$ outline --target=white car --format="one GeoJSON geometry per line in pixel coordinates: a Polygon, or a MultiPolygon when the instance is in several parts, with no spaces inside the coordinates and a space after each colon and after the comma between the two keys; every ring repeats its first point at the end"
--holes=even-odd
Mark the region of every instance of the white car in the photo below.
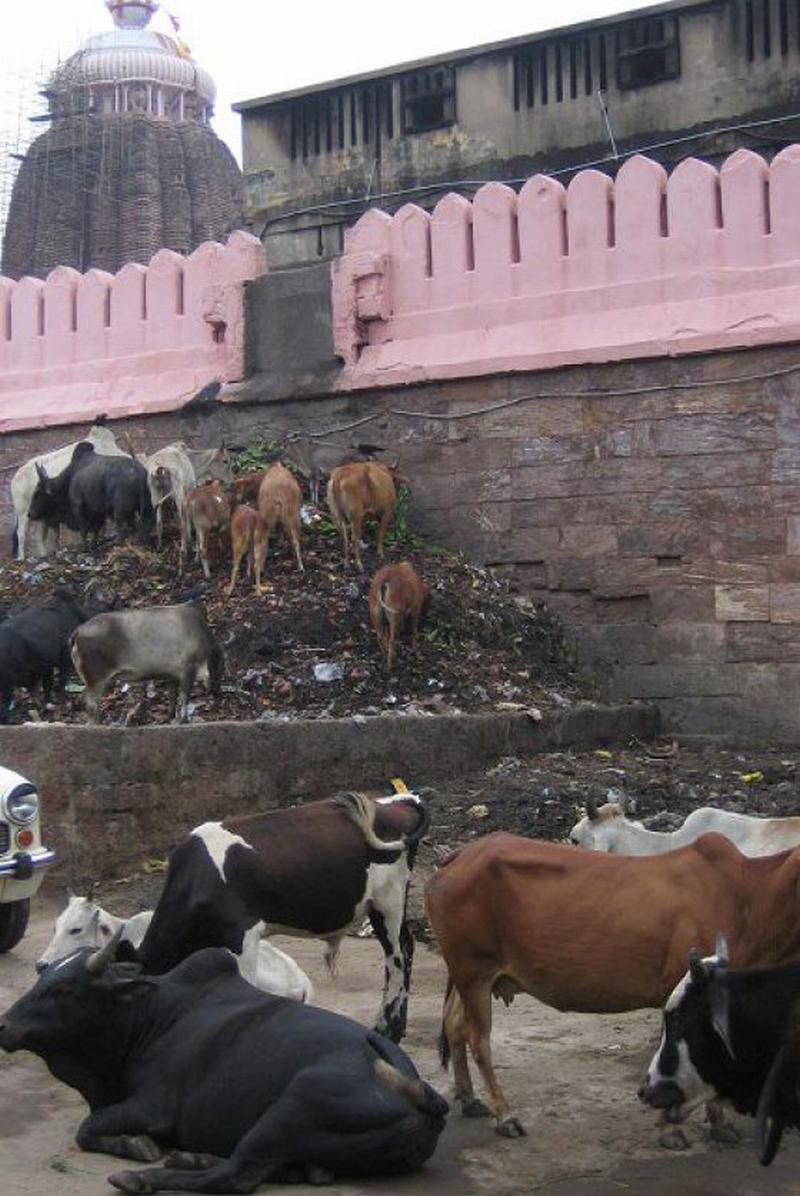
{"type": "Polygon", "coordinates": [[[24,935],[28,922],[31,898],[39,889],[47,869],[55,860],[54,853],[42,845],[39,826],[40,804],[36,787],[22,775],[0,766],[0,953],[8,951],[18,944],[24,935]]]}

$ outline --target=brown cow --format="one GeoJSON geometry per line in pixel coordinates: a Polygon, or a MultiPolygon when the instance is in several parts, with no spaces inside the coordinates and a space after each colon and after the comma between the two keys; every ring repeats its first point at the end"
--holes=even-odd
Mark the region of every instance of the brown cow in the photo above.
{"type": "Polygon", "coordinates": [[[210,579],[209,547],[211,536],[218,538],[227,530],[230,520],[230,506],[223,482],[218,479],[193,488],[187,493],[185,504],[187,524],[196,537],[196,554],[201,561],[205,577],[210,579]]]}
{"type": "Polygon", "coordinates": [[[255,542],[255,579],[257,593],[265,592],[261,580],[269,539],[278,526],[282,526],[292,544],[299,572],[303,573],[304,569],[300,547],[300,510],[302,506],[302,492],[298,483],[290,471],[280,462],[275,462],[265,473],[258,493],[258,510],[263,526],[257,530],[255,542]]]}
{"type": "Polygon", "coordinates": [[[257,504],[260,486],[265,474],[265,470],[258,470],[245,473],[236,477],[231,485],[234,504],[257,504]]]}
{"type": "Polygon", "coordinates": [[[385,658],[387,672],[391,673],[399,635],[406,623],[410,622],[412,651],[416,652],[419,626],[430,601],[430,587],[422,581],[409,561],[383,566],[374,576],[370,587],[369,600],[370,620],[385,658]]]}
{"type": "Polygon", "coordinates": [[[514,1137],[525,1131],[512,1113],[493,1071],[490,1043],[492,994],[510,1002],[517,992],[526,992],[561,1011],[608,1013],[661,1006],[684,973],[691,948],[711,954],[718,931],[727,934],[733,967],[769,966],[800,957],[800,848],[757,859],[748,858],[720,834],[709,833],[675,852],[649,857],[612,856],[499,832],[487,835],[453,854],[426,885],[427,910],[449,972],[440,1046],[444,1064],[452,1051],[456,1095],[466,1116],[484,1115],[488,1109],[475,1098],[465,1049],[469,1045],[487,1089],[498,1133],[514,1137]]]}
{"type": "Polygon", "coordinates": [[[265,548],[266,538],[264,523],[257,511],[249,505],[241,504],[236,507],[231,520],[230,526],[232,549],[232,572],[229,586],[225,596],[230,597],[233,593],[243,558],[247,555],[247,576],[255,574],[254,560],[257,543],[261,552],[265,548]]]}
{"type": "Polygon", "coordinates": [[[327,489],[327,501],[337,527],[342,537],[345,567],[348,563],[351,543],[355,562],[359,569],[363,570],[360,549],[360,544],[364,517],[371,516],[378,518],[377,545],[378,556],[382,559],[384,537],[394,512],[397,497],[394,472],[390,467],[376,462],[364,462],[344,465],[332,470],[327,489]]]}

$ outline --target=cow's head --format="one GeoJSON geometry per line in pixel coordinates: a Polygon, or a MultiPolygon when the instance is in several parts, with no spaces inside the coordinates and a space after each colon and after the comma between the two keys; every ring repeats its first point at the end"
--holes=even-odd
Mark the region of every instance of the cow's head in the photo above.
{"type": "Polygon", "coordinates": [[[727,979],[728,953],[724,937],[719,935],[714,956],[703,958],[695,950],[690,954],[689,969],[670,996],[664,1010],[662,1039],[649,1067],[645,1081],[639,1091],[640,1099],[653,1107],[663,1109],[671,1122],[680,1122],[694,1108],[729,1091],[735,1074],[736,1065],[731,1038],[727,979]]]}
{"type": "Polygon", "coordinates": [[[598,807],[596,799],[590,795],[586,803],[586,815],[575,824],[569,834],[569,842],[588,849],[612,854],[620,849],[618,843],[620,833],[627,824],[625,798],[621,795],[617,800],[608,802],[598,807]]]}
{"type": "Polygon", "coordinates": [[[59,512],[61,504],[60,489],[57,485],[55,479],[49,477],[41,465],[37,461],[36,466],[38,481],[30,502],[29,511],[29,519],[47,521],[56,518],[59,512]]]}
{"type": "Polygon", "coordinates": [[[74,956],[81,948],[103,946],[114,936],[116,928],[102,909],[92,899],[91,895],[84,897],[70,893],[67,906],[56,919],[53,936],[35,965],[37,973],[43,973],[48,966],[69,956],[74,956]]]}
{"type": "Polygon", "coordinates": [[[25,1048],[43,1057],[66,1056],[90,1052],[119,1032],[119,1016],[113,1013],[119,1005],[137,999],[157,985],[155,979],[139,976],[137,967],[129,965],[112,965],[121,931],[100,950],[84,948],[45,968],[34,986],[0,1018],[0,1049],[11,1052],[25,1048]]]}

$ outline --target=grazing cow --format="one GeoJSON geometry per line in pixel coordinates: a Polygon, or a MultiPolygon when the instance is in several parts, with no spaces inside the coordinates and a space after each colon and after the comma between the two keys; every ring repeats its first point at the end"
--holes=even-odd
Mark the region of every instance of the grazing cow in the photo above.
{"type": "Polygon", "coordinates": [[[184,510],[187,527],[196,537],[196,553],[200,560],[206,579],[210,578],[209,550],[211,537],[219,539],[229,526],[230,518],[230,506],[223,482],[215,480],[193,488],[186,495],[184,510]]]}
{"type": "MultiPolygon", "coordinates": [[[[36,963],[36,972],[42,972],[48,966],[84,947],[101,948],[118,933],[122,942],[130,942],[134,948],[139,946],[152,919],[153,911],[142,911],[127,919],[118,918],[95,903],[91,898],[70,894],[67,906],[56,919],[53,937],[36,963]]],[[[301,1001],[311,1001],[314,990],[306,974],[292,958],[269,941],[260,937],[260,923],[245,935],[242,952],[236,957],[240,972],[253,985],[273,994],[301,1001]]]]}
{"type": "Polygon", "coordinates": [[[43,703],[49,703],[56,669],[62,691],[71,670],[69,640],[77,627],[99,612],[108,610],[110,605],[97,590],[81,603],[67,587],[58,587],[49,595],[43,596],[12,612],[0,624],[0,722],[6,722],[15,689],[21,685],[31,689],[41,683],[43,703]]]}
{"type": "Polygon", "coordinates": [[[233,494],[233,500],[236,505],[244,504],[257,505],[261,483],[265,475],[266,470],[258,470],[245,473],[236,477],[231,486],[233,494]]]}
{"type": "Polygon", "coordinates": [[[123,1193],[151,1193],[163,1190],[250,1193],[262,1182],[400,1173],[417,1169],[434,1151],[448,1105],[419,1075],[401,1048],[345,1017],[256,990],[240,976],[228,950],[201,950],[164,976],[143,976],[129,964],[110,962],[114,939],[101,951],[82,950],[45,969],[34,986],[0,1018],[0,1048],[8,1052],[27,1049],[38,1055],[57,1078],[79,1091],[92,1109],[76,1131],[80,1148],[153,1163],[170,1150],[162,1167],[113,1174],[109,1181],[123,1193]]]}
{"type": "Polygon", "coordinates": [[[664,855],[641,858],[607,855],[495,832],[454,853],[427,883],[428,914],[449,971],[441,1045],[444,1062],[452,1051],[457,1096],[467,1116],[483,1113],[486,1107],[475,1100],[465,1049],[468,1042],[488,1091],[498,1132],[511,1137],[524,1131],[512,1114],[493,1071],[490,1046],[492,994],[509,1002],[517,992],[527,992],[560,1011],[619,1012],[646,1007],[660,1007],[684,971],[689,950],[696,944],[708,952],[720,927],[728,934],[737,966],[775,965],[800,955],[799,849],[757,859],[746,858],[723,836],[708,833],[686,847],[664,855]]]}
{"type": "Polygon", "coordinates": [[[170,499],[175,505],[180,531],[180,551],[182,559],[187,555],[189,547],[189,530],[185,516],[185,502],[187,493],[198,483],[194,467],[183,442],[176,442],[163,447],[144,459],[151,499],[156,515],[157,546],[161,550],[163,537],[163,504],[170,499]]]}
{"type": "Polygon", "coordinates": [[[386,671],[391,674],[398,638],[404,625],[410,622],[412,651],[416,653],[419,626],[427,610],[430,599],[430,587],[421,580],[409,561],[383,566],[374,576],[369,590],[369,604],[370,620],[386,662],[386,671]]]}
{"type": "Polygon", "coordinates": [[[629,820],[626,816],[624,802],[609,802],[599,807],[591,798],[587,803],[587,814],[570,831],[570,842],[589,849],[622,855],[652,855],[670,851],[693,842],[702,834],[711,831],[721,834],[735,844],[743,854],[752,857],[766,855],[800,845],[800,817],[759,818],[710,807],[702,807],[691,812],[681,827],[672,832],[659,832],[646,829],[641,822],[629,820]]]}
{"type": "Polygon", "coordinates": [[[223,668],[222,652],[207,622],[202,607],[192,601],[179,605],[113,612],[96,616],[77,629],[72,640],[71,653],[74,666],[85,685],[85,702],[90,721],[99,721],[101,701],[104,693],[113,680],[121,679],[133,681],[160,679],[171,682],[175,690],[173,717],[180,722],[188,722],[188,705],[192,687],[199,676],[213,696],[219,695],[223,668]]]}
{"type": "Polygon", "coordinates": [[[247,555],[247,575],[255,575],[255,552],[257,543],[262,551],[267,539],[265,526],[258,512],[251,506],[244,504],[237,506],[232,517],[230,528],[232,548],[232,572],[229,586],[225,596],[230,597],[233,593],[243,559],[247,555]]]}
{"type": "MultiPolygon", "coordinates": [[[[52,478],[68,466],[78,442],[74,442],[51,452],[40,455],[26,462],[14,474],[10,483],[11,497],[15,515],[15,552],[18,560],[24,560],[31,548],[31,534],[33,529],[29,529],[29,514],[30,504],[39,482],[38,466],[44,471],[45,475],[52,478]]],[[[112,432],[102,424],[95,424],[84,439],[98,452],[106,456],[128,456],[118,445],[112,432]]],[[[55,534],[55,542],[58,546],[60,521],[51,526],[45,523],[44,532],[52,530],[55,534]]],[[[46,544],[43,540],[38,546],[43,554],[46,544]]]]}
{"type": "Polygon", "coordinates": [[[395,509],[397,497],[394,471],[382,463],[364,462],[340,466],[332,471],[327,488],[327,500],[334,520],[342,538],[345,568],[348,564],[351,545],[355,562],[363,572],[360,547],[364,517],[373,516],[379,519],[377,534],[377,554],[382,560],[384,538],[395,509]]]}
{"type": "Polygon", "coordinates": [[[375,454],[385,451],[381,446],[365,444],[353,444],[349,446],[337,445],[303,433],[293,433],[286,437],[284,454],[308,481],[311,502],[319,507],[319,493],[322,479],[338,466],[356,461],[373,458],[375,454]]]}
{"type": "Polygon", "coordinates": [[[418,844],[429,823],[424,806],[414,795],[404,794],[373,801],[360,794],[259,814],[202,824],[177,846],[170,857],[165,885],[151,924],[137,955],[146,972],[162,973],[202,946],[225,946],[238,954],[246,929],[262,920],[269,931],[318,937],[328,943],[327,962],[332,969],[343,936],[368,916],[385,954],[384,991],[376,1029],[397,1041],[404,1034],[414,943],[405,919],[407,891],[418,844]]]}
{"type": "Polygon", "coordinates": [[[696,1106],[711,1100],[729,1101],[738,1112],[757,1117],[757,1143],[762,1163],[769,1164],[777,1150],[785,1124],[799,1124],[795,1083],[798,1073],[796,1012],[800,998],[800,963],[794,962],[778,967],[730,970],[724,936],[719,937],[714,955],[703,959],[698,952],[691,952],[688,971],[675,988],[664,1007],[662,1040],[651,1062],[638,1097],[648,1105],[663,1110],[668,1121],[679,1124],[696,1106]]]}
{"type": "Polygon", "coordinates": [[[82,442],[76,446],[69,465],[54,478],[49,478],[41,467],[37,466],[39,482],[30,503],[29,516],[30,520],[42,520],[48,528],[63,524],[80,532],[85,546],[91,533],[96,541],[108,518],[113,518],[118,535],[133,532],[138,522],[143,534],[148,534],[153,524],[153,512],[147,482],[147,474],[141,463],[128,456],[98,456],[89,442],[82,442]]]}
{"type": "Polygon", "coordinates": [[[258,500],[258,511],[262,524],[256,531],[254,553],[256,590],[260,593],[264,591],[261,579],[269,540],[279,525],[283,528],[292,545],[299,572],[304,572],[300,546],[300,512],[302,505],[302,493],[299,485],[289,470],[280,462],[275,462],[265,473],[259,489],[258,500]]]}

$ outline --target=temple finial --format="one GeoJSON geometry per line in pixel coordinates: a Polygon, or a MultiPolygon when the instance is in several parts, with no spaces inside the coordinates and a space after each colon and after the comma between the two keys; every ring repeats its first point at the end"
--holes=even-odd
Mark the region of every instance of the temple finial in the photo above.
{"type": "Polygon", "coordinates": [[[106,6],[109,11],[116,26],[121,29],[142,29],[146,27],[154,13],[159,7],[158,0],[106,0],[106,6]]]}

